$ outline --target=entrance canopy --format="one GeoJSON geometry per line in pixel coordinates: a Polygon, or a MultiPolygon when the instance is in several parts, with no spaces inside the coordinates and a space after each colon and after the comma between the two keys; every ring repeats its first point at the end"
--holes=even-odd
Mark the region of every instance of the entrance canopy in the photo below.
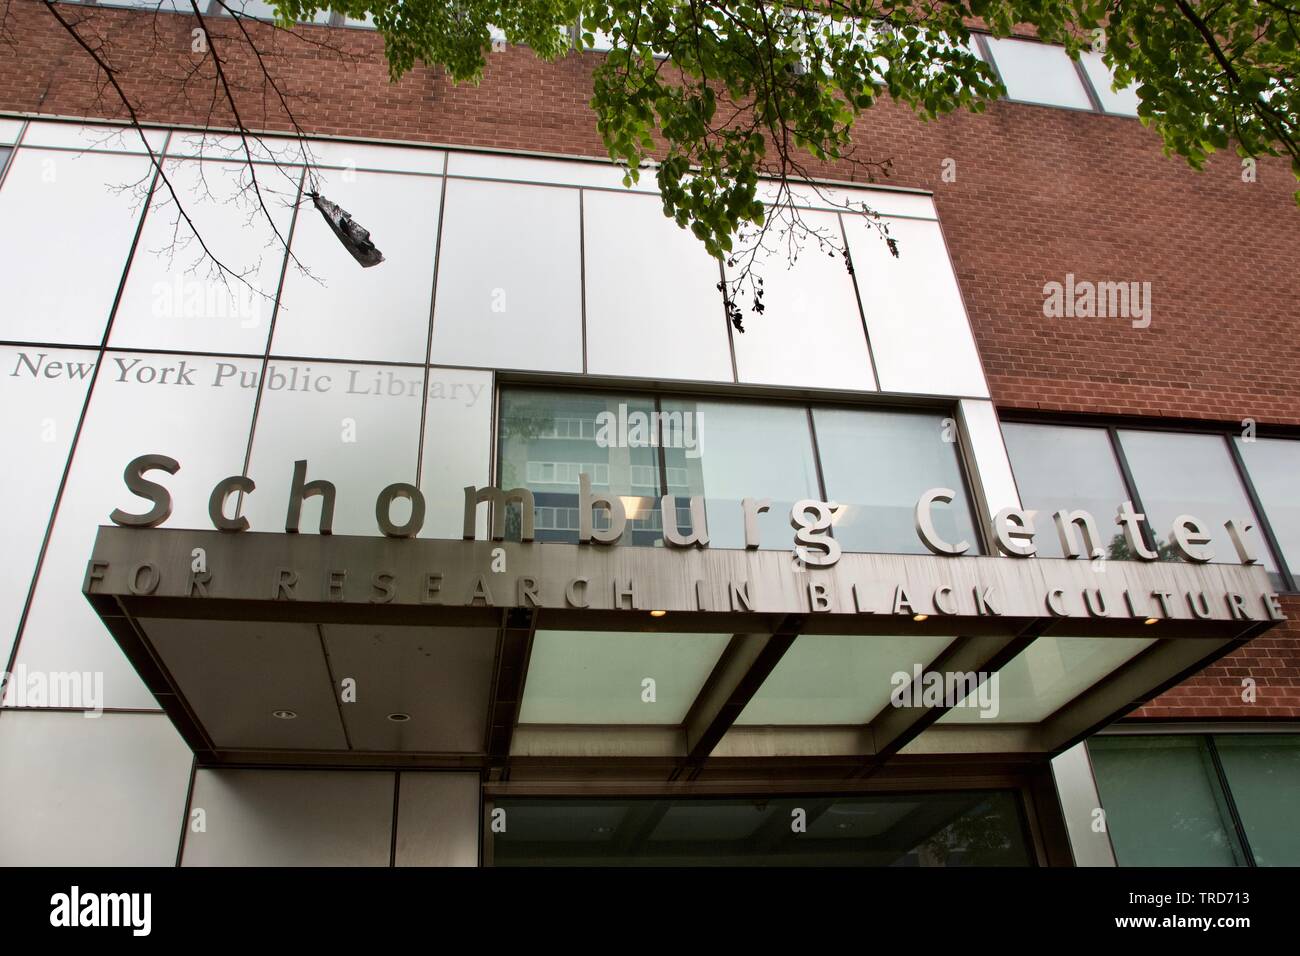
{"type": "Polygon", "coordinates": [[[763,766],[786,761],[874,767],[888,760],[951,755],[1028,759],[1055,754],[1276,623],[1282,616],[1265,571],[1254,566],[846,553],[832,568],[805,567],[784,552],[198,531],[101,527],[85,578],[84,593],[202,763],[463,767],[639,766],[651,773],[698,773],[703,766],[763,766]]]}

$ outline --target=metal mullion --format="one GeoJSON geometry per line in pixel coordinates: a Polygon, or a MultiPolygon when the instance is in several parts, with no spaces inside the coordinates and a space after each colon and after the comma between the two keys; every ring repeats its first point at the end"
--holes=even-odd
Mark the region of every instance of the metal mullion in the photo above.
{"type": "Polygon", "coordinates": [[[396,867],[396,859],[398,836],[400,801],[401,771],[397,770],[393,772],[394,779],[392,812],[390,828],[390,849],[388,866],[391,868],[396,867]]]}
{"type": "Polygon", "coordinates": [[[1082,84],[1086,95],[1096,112],[1104,114],[1106,112],[1098,94],[1080,59],[1071,61],[1082,84]]]}
{"type": "MultiPolygon", "coordinates": [[[[654,396],[654,407],[656,415],[655,425],[658,438],[657,458],[660,486],[660,496],[667,496],[671,494],[668,483],[666,469],[666,453],[664,441],[662,405],[660,396],[657,392],[654,396]]],[[[674,512],[676,507],[676,499],[673,495],[673,504],[674,512]]]]}
{"type": "MultiPolygon", "coordinates": [[[[273,346],[273,339],[289,264],[293,255],[292,246],[306,178],[306,167],[302,168],[299,178],[298,190],[288,229],[284,241],[284,256],[278,281],[270,319],[258,377],[258,385],[251,416],[250,427],[242,473],[244,477],[248,477],[255,434],[265,391],[265,383],[273,346]]],[[[237,495],[236,514],[242,515],[244,494],[241,490],[237,495]]]]}
{"type": "Polygon", "coordinates": [[[724,322],[728,337],[728,345],[731,368],[733,376],[733,383],[739,384],[738,367],[731,318],[727,308],[728,297],[727,290],[727,277],[723,260],[719,259],[718,264],[719,268],[720,284],[719,290],[724,312],[724,322]]]}
{"type": "Polygon", "coordinates": [[[15,141],[11,144],[6,144],[3,148],[7,148],[11,151],[4,165],[0,169],[0,186],[2,188],[13,166],[23,139],[30,125],[30,120],[22,117],[19,121],[19,129],[15,141]]]}
{"type": "MultiPolygon", "coordinates": [[[[999,82],[1005,86],[1001,71],[994,57],[986,34],[980,33],[972,33],[971,35],[981,56],[986,64],[989,65],[999,82]]],[[[1010,99],[1008,94],[1005,99],[1010,99]]]]}
{"type": "Polygon", "coordinates": [[[489,419],[489,441],[490,447],[488,477],[488,487],[496,486],[499,478],[498,458],[500,454],[499,442],[500,438],[500,403],[502,390],[495,371],[491,375],[492,405],[489,419]]]}
{"type": "Polygon", "coordinates": [[[182,829],[179,837],[174,867],[178,868],[182,867],[184,850],[189,830],[198,763],[196,755],[192,755],[191,766],[188,777],[185,804],[182,817],[182,829]]]}
{"type": "Polygon", "coordinates": [[[581,327],[582,363],[581,368],[584,375],[588,372],[588,334],[587,311],[587,288],[585,226],[585,199],[584,190],[579,186],[578,191],[579,209],[578,207],[579,244],[580,315],[581,327]]]}
{"type": "MultiPolygon", "coordinates": [[[[806,418],[812,446],[812,450],[821,501],[825,502],[829,501],[827,494],[814,418],[814,408],[810,405],[805,405],[806,418]]],[[[829,529],[833,537],[833,526],[829,529]]]]}
{"type": "Polygon", "coordinates": [[[441,185],[438,212],[438,224],[436,236],[430,298],[429,317],[426,338],[426,349],[423,365],[424,384],[421,405],[419,432],[417,440],[416,474],[415,483],[417,488],[421,486],[427,415],[430,386],[430,372],[434,323],[435,318],[440,261],[442,257],[442,237],[446,211],[447,178],[443,175],[441,185]]]}
{"type": "Polygon", "coordinates": [[[1235,831],[1246,859],[1247,867],[1254,868],[1258,866],[1234,798],[1216,745],[1212,734],[1205,734],[1204,738],[1209,755],[1235,831]]]}
{"type": "Polygon", "coordinates": [[[1286,591],[1293,592],[1298,590],[1297,581],[1291,571],[1284,553],[1268,519],[1262,502],[1251,478],[1245,460],[1235,439],[1232,435],[1225,432],[1223,436],[1229,448],[1229,453],[1246,494],[1261,533],[1265,539],[1266,545],[1271,551],[1286,591]]]}
{"type": "MultiPolygon", "coordinates": [[[[984,484],[976,458],[974,445],[961,400],[957,400],[947,416],[957,430],[957,462],[967,505],[980,545],[982,555],[998,556],[996,528],[987,490],[984,484]]],[[[1013,481],[1018,502],[1023,507],[1010,459],[1001,431],[1001,420],[997,419],[998,433],[1013,481]]],[[[998,414],[994,406],[995,419],[998,414]]]]}
{"type": "Polygon", "coordinates": [[[843,254],[848,267],[853,286],[855,297],[868,354],[868,359],[873,383],[877,392],[881,391],[880,379],[876,361],[869,328],[858,280],[857,270],[853,263],[850,253],[848,236],[843,214],[836,213],[843,243],[843,254]]]}
{"type": "Polygon", "coordinates": [[[1109,424],[1106,429],[1123,480],[1130,496],[1130,500],[1137,512],[1147,518],[1141,525],[1144,542],[1151,551],[1158,554],[1158,544],[1137,486],[1118,434],[1118,427],[1109,424]]]}

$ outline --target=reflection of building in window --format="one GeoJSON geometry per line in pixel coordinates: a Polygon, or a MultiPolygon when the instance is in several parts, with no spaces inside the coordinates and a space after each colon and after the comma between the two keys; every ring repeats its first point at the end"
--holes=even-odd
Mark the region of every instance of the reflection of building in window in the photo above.
{"type": "Polygon", "coordinates": [[[549,427],[543,426],[535,436],[539,439],[576,439],[580,440],[595,439],[596,435],[596,422],[594,418],[557,417],[551,422],[549,427]]]}
{"type": "Polygon", "coordinates": [[[529,485],[538,484],[553,484],[578,485],[580,474],[585,473],[590,479],[593,487],[608,486],[610,473],[609,465],[594,463],[541,461],[529,460],[526,466],[526,479],[529,485]]]}

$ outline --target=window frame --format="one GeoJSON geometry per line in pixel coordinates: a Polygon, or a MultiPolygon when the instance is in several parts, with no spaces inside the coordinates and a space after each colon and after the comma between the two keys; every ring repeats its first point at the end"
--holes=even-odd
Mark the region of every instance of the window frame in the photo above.
{"type": "MultiPolygon", "coordinates": [[[[840,396],[818,397],[810,391],[771,386],[734,395],[735,384],[724,384],[716,388],[701,388],[699,383],[676,383],[648,380],[641,384],[624,380],[608,382],[570,381],[554,375],[498,371],[496,375],[491,437],[490,481],[497,482],[500,468],[500,427],[502,399],[509,390],[552,391],[564,395],[584,392],[613,397],[623,396],[653,401],[655,412],[662,412],[663,399],[803,408],[807,423],[820,500],[829,502],[813,412],[817,408],[852,411],[923,412],[941,415],[952,420],[956,438],[954,452],[963,488],[957,490],[968,508],[975,533],[969,557],[996,556],[991,516],[975,464],[971,440],[958,400],[885,400],[877,393],[866,393],[857,401],[840,396]]],[[[662,494],[668,494],[666,454],[661,440],[655,450],[662,494]]],[[[849,552],[895,554],[902,552],[849,552]]]]}
{"type": "MultiPolygon", "coordinates": [[[[1300,593],[1300,577],[1292,573],[1235,439],[1238,429],[1219,422],[1162,419],[1143,416],[1117,416],[1047,412],[1018,409],[998,409],[999,423],[1009,423],[1100,428],[1106,431],[1126,490],[1137,512],[1145,514],[1146,510],[1119,437],[1120,430],[1157,431],[1178,434],[1219,436],[1223,441],[1237,477],[1257,522],[1260,533],[1275,562],[1281,583],[1280,593],[1291,595],[1300,593]]],[[[1262,437],[1300,441],[1296,430],[1278,426],[1264,426],[1256,431],[1262,437]]],[[[1144,521],[1142,528],[1144,542],[1148,548],[1155,549],[1154,531],[1144,521]]],[[[1019,482],[1008,451],[1008,459],[1019,496],[1019,482]]]]}
{"type": "MultiPolygon", "coordinates": [[[[1127,723],[1108,728],[1088,739],[1089,743],[1098,737],[1175,737],[1198,738],[1204,742],[1237,840],[1246,860],[1246,868],[1257,868],[1258,864],[1218,749],[1215,737],[1242,736],[1295,735],[1295,725],[1276,725],[1269,727],[1255,727],[1248,730],[1237,726],[1201,726],[1194,730],[1181,727],[1159,726],[1145,727],[1137,723],[1127,723]]],[[[1088,755],[1091,769],[1093,757],[1089,748],[1088,755]]],[[[1098,800],[1104,805],[1098,788],[1098,800]]]]}

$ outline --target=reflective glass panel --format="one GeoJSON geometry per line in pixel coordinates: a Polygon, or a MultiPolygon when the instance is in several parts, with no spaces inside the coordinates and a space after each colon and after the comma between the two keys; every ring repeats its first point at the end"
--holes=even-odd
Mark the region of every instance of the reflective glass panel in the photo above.
{"type": "Polygon", "coordinates": [[[146,128],[142,139],[140,131],[132,127],[110,124],[80,124],[73,122],[51,122],[31,121],[22,139],[23,148],[35,146],[60,148],[79,151],[86,150],[137,153],[158,152],[162,150],[167,138],[167,131],[154,128],[146,128]]]}
{"type": "Polygon", "coordinates": [[[76,712],[30,710],[7,712],[0,721],[0,775],[6,782],[5,808],[0,817],[0,835],[5,866],[131,867],[138,866],[172,867],[176,861],[178,822],[184,815],[193,754],[165,714],[105,713],[91,720],[76,712]]]}
{"type": "Polygon", "coordinates": [[[1107,431],[1100,428],[1077,427],[1003,422],[1002,429],[1024,510],[1037,512],[1033,517],[1037,554],[1043,557],[1063,557],[1065,553],[1061,546],[1053,515],[1058,511],[1087,511],[1094,519],[1100,540],[1096,543],[1110,559],[1124,560],[1130,558],[1122,531],[1114,520],[1119,506],[1129,498],[1107,431]]]}
{"type": "Polygon", "coordinates": [[[755,257],[754,270],[763,279],[762,314],[752,313],[753,290],[745,284],[736,301],[744,313],[744,333],[733,333],[738,376],[744,382],[875,391],[876,386],[863,321],[850,273],[840,252],[831,257],[820,245],[826,239],[828,250],[842,250],[843,238],[837,214],[805,211],[800,218],[811,234],[791,234],[802,246],[793,255],[778,223],[755,257]]]}
{"type": "Polygon", "coordinates": [[[386,260],[364,269],[339,240],[309,199],[300,210],[291,249],[310,274],[304,274],[292,261],[287,269],[272,347],[274,355],[338,358],[359,361],[426,362],[441,183],[441,178],[352,170],[320,170],[318,192],[351,214],[386,260]]]}
{"type": "Polygon", "coordinates": [[[1074,66],[1063,47],[1027,40],[987,37],[989,46],[1008,93],[1010,99],[1024,102],[1091,110],[1091,104],[1074,66]]]}
{"type": "Polygon", "coordinates": [[[1297,493],[1297,482],[1300,478],[1300,441],[1260,438],[1248,442],[1239,437],[1234,439],[1246,464],[1246,468],[1283,555],[1294,575],[1300,575],[1300,497],[1297,493]]]}
{"type": "MultiPolygon", "coordinates": [[[[653,546],[659,543],[662,527],[659,514],[660,479],[658,449],[652,444],[655,422],[653,401],[639,396],[603,396],[597,393],[511,389],[501,393],[497,485],[504,489],[523,487],[533,491],[535,502],[535,540],[578,543],[579,474],[586,473],[590,479],[593,495],[612,494],[622,499],[628,522],[620,543],[653,546]]],[[[517,509],[510,507],[507,518],[507,538],[518,539],[517,509]]],[[[593,508],[593,527],[599,529],[608,528],[608,511],[593,508]]]]}
{"type": "Polygon", "coordinates": [[[1297,798],[1300,793],[1300,735],[1268,734],[1224,734],[1213,737],[1230,791],[1243,825],[1256,864],[1263,866],[1300,866],[1300,830],[1295,821],[1297,798]]]}
{"type": "Polygon", "coordinates": [[[717,264],[693,235],[664,217],[659,197],[626,193],[590,190],[583,193],[588,370],[592,373],[664,378],[731,381],[732,371],[722,297],[716,287],[721,279],[717,264]]]}
{"type": "Polygon", "coordinates": [[[0,340],[100,345],[127,260],[140,214],[139,202],[144,193],[131,188],[136,183],[147,192],[151,163],[146,156],[22,148],[16,152],[0,192],[0,261],[5,263],[4,297],[0,302],[0,340]],[[75,281],[69,281],[68,263],[77,263],[75,281]]]}
{"type": "Polygon", "coordinates": [[[182,466],[175,475],[152,471],[148,476],[171,491],[172,513],[162,527],[209,529],[208,498],[218,479],[242,473],[257,390],[240,386],[243,374],[255,382],[259,364],[255,360],[107,352],[89,402],[19,648],[18,661],[32,671],[102,671],[106,707],[157,708],[157,704],[91,606],[80,594],[98,526],[111,523],[109,515],[116,507],[138,515],[151,507],[124,487],[122,477],[125,466],[141,454],[167,454],[182,466]]]}
{"type": "Polygon", "coordinates": [[[110,341],[113,346],[261,355],[265,348],[285,257],[283,242],[287,241],[301,171],[279,169],[271,165],[169,160],[163,165],[180,201],[180,210],[161,183],[155,194],[131,264],[124,293],[116,313],[110,341]],[[270,215],[263,213],[256,195],[259,191],[270,215]],[[185,216],[194,223],[202,244],[187,224],[185,216]],[[214,259],[230,270],[220,270],[214,259]]]}
{"type": "Polygon", "coordinates": [[[710,544],[714,548],[745,548],[743,498],[771,498],[771,508],[757,518],[762,548],[788,551],[792,546],[791,507],[797,500],[821,498],[806,411],[802,406],[663,400],[664,450],[669,491],[676,496],[679,530],[690,528],[689,497],[704,495],[710,544]]]}
{"type": "Polygon", "coordinates": [[[1081,62],[1105,112],[1131,116],[1137,116],[1139,100],[1136,85],[1131,85],[1121,90],[1113,90],[1113,76],[1104,62],[1100,53],[1086,50],[1081,53],[1081,62]]]}
{"type": "Polygon", "coordinates": [[[895,258],[873,223],[862,216],[843,217],[881,391],[987,397],[989,393],[952,265],[937,221],[886,218],[890,236],[898,242],[899,256],[895,258]]]}
{"type": "Polygon", "coordinates": [[[93,351],[0,347],[0,445],[12,461],[22,466],[0,468],[0,501],[22,504],[6,510],[4,544],[0,549],[0,650],[6,662],[26,598],[43,538],[52,516],[53,505],[98,355],[93,351]]]}
{"type": "Polygon", "coordinates": [[[1275,587],[1282,586],[1274,561],[1258,528],[1258,524],[1222,435],[1123,430],[1118,433],[1159,552],[1163,560],[1179,560],[1172,541],[1173,519],[1188,514],[1199,520],[1201,530],[1209,536],[1215,563],[1237,563],[1239,558],[1223,523],[1235,519],[1240,531],[1246,523],[1256,526],[1243,535],[1263,566],[1270,572],[1275,587]]]}
{"type": "Polygon", "coordinates": [[[194,776],[192,805],[204,807],[212,817],[227,821],[228,834],[217,828],[186,832],[181,866],[388,866],[392,839],[394,774],[370,772],[200,769],[194,776]]]}
{"type": "Polygon", "coordinates": [[[932,513],[936,530],[947,543],[968,542],[972,555],[980,550],[958,459],[955,426],[947,417],[932,413],[818,408],[813,414],[827,497],[842,506],[834,526],[834,535],[847,551],[929,554],[916,531],[915,510],[918,499],[930,488],[948,488],[956,492],[951,504],[935,503],[932,513]]]}
{"type": "MultiPolygon", "coordinates": [[[[426,518],[421,537],[460,539],[463,531],[463,489],[470,484],[480,488],[488,486],[492,453],[491,440],[493,399],[491,372],[430,367],[429,374],[420,487],[425,497],[426,518]]],[[[486,535],[486,508],[480,508],[478,520],[480,538],[486,535]]]]}
{"type": "Polygon", "coordinates": [[[1113,736],[1096,736],[1088,742],[1095,777],[1117,863],[1122,866],[1245,866],[1246,857],[1235,835],[1228,807],[1204,739],[1198,736],[1113,736]]]}
{"type": "Polygon", "coordinates": [[[500,866],[556,865],[649,866],[657,865],[908,866],[1025,866],[1033,863],[1019,804],[1014,794],[998,790],[916,794],[878,794],[848,797],[811,796],[751,799],[499,799],[494,806],[504,810],[509,823],[505,832],[493,834],[493,863],[500,866]],[[802,810],[808,829],[796,833],[790,821],[802,810]]]}
{"type": "MultiPolygon", "coordinates": [[[[376,499],[382,489],[395,482],[415,482],[424,376],[421,368],[276,361],[268,365],[248,469],[258,488],[245,498],[244,511],[254,530],[276,532],[284,530],[295,460],[308,461],[306,480],[326,479],[337,487],[332,527],[335,534],[378,535],[375,513],[376,499]]],[[[317,532],[322,499],[314,496],[302,504],[300,529],[304,534],[317,532]]],[[[399,498],[390,508],[391,521],[400,525],[410,517],[410,503],[399,498]]]]}
{"type": "Polygon", "coordinates": [[[432,361],[450,365],[568,371],[582,371],[582,320],[579,218],[579,191],[572,189],[456,179],[447,183],[432,345],[432,361]]]}

